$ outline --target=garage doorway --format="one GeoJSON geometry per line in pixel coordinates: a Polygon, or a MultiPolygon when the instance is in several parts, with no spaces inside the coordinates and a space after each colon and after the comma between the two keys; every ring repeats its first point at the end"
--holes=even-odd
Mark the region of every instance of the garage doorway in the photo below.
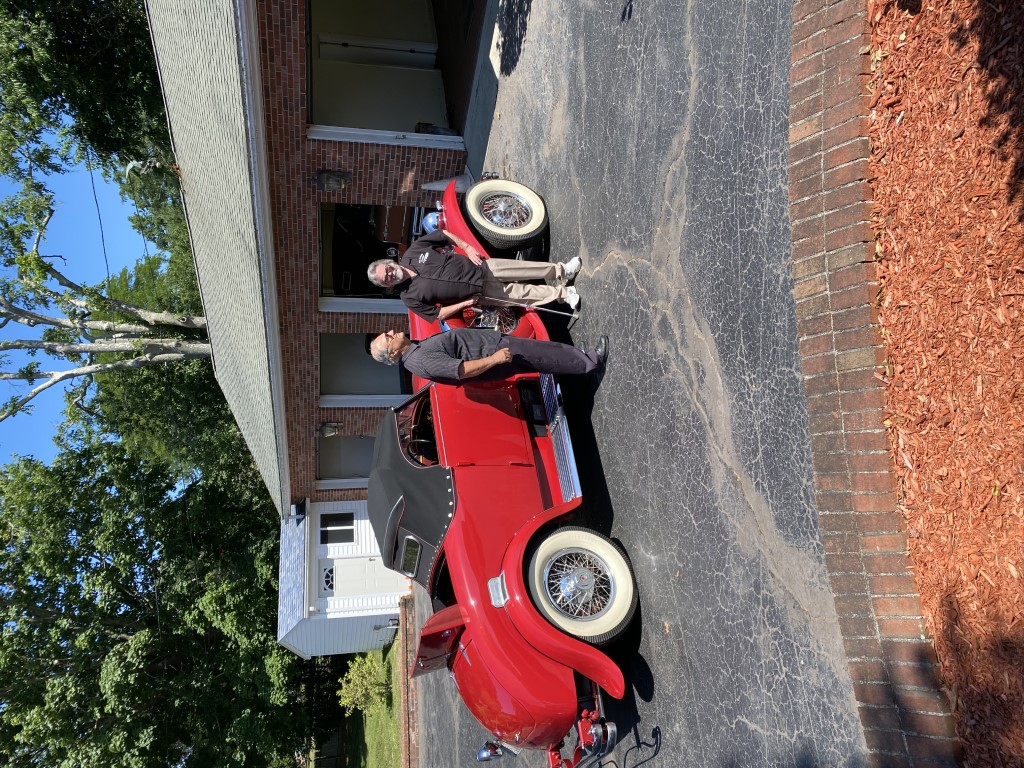
{"type": "Polygon", "coordinates": [[[437,66],[437,38],[430,0],[378,0],[373,3],[338,3],[333,0],[310,0],[309,56],[311,83],[311,122],[316,125],[387,131],[415,132],[420,124],[443,130],[449,126],[442,75],[437,66]]]}

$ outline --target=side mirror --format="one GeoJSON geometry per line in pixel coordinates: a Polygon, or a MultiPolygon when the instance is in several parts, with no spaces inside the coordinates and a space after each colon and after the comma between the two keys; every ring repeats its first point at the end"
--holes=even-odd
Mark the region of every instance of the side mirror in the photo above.
{"type": "Polygon", "coordinates": [[[487,762],[501,758],[504,755],[500,745],[494,742],[488,741],[481,747],[476,756],[477,762],[487,762]]]}

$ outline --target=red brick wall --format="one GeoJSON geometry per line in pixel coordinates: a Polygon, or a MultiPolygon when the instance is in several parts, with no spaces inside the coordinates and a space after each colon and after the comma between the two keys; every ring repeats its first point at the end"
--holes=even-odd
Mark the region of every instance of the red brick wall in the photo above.
{"type": "Polygon", "coordinates": [[[789,182],[792,231],[792,267],[820,524],[828,570],[872,766],[954,766],[959,756],[947,702],[937,687],[935,654],[925,627],[913,573],[906,552],[906,537],[884,430],[884,392],[876,372],[884,371],[885,356],[876,321],[877,284],[870,221],[872,206],[869,167],[867,72],[869,68],[866,0],[799,0],[794,4],[791,69],[789,182]]]}
{"type": "Polygon", "coordinates": [[[421,184],[455,176],[464,171],[465,152],[457,151],[307,139],[309,84],[307,80],[307,5],[305,0],[266,0],[258,4],[271,200],[273,215],[273,243],[277,272],[292,498],[296,500],[308,497],[315,501],[365,497],[365,492],[339,491],[316,493],[316,434],[322,422],[344,423],[344,434],[374,434],[382,413],[362,409],[350,414],[319,412],[319,333],[379,332],[406,323],[404,316],[319,312],[319,208],[321,202],[392,205],[431,205],[437,193],[421,191],[421,184]],[[313,180],[320,169],[350,171],[353,180],[341,191],[332,193],[318,191],[313,180]]]}

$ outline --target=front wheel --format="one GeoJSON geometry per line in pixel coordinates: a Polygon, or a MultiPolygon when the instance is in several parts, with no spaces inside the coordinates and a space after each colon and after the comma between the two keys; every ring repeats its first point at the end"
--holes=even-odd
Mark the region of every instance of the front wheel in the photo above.
{"type": "Polygon", "coordinates": [[[527,581],[533,602],[546,619],[563,631],[582,640],[597,645],[612,641],[627,628],[636,611],[638,599],[635,577],[630,563],[622,548],[607,538],[585,528],[564,527],[551,532],[534,550],[528,568],[527,581]]]}
{"type": "Polygon", "coordinates": [[[546,222],[546,208],[540,196],[524,185],[504,179],[492,179],[479,182],[468,189],[465,196],[465,210],[472,224],[487,241],[496,248],[506,248],[531,240],[542,233],[546,222]]]}

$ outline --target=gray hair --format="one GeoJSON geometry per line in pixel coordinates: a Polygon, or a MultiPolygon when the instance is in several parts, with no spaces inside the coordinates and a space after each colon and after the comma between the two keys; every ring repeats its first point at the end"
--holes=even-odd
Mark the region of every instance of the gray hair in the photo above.
{"type": "Polygon", "coordinates": [[[392,259],[385,258],[376,260],[368,265],[367,274],[368,278],[371,283],[380,287],[391,287],[385,282],[384,282],[377,278],[376,273],[376,269],[380,266],[393,265],[397,267],[397,262],[392,259]]]}
{"type": "MultiPolygon", "coordinates": [[[[373,359],[383,364],[393,366],[398,364],[398,360],[390,355],[386,344],[382,346],[378,344],[375,348],[371,343],[370,352],[373,359]]],[[[379,335],[377,339],[382,338],[379,335]]]]}

